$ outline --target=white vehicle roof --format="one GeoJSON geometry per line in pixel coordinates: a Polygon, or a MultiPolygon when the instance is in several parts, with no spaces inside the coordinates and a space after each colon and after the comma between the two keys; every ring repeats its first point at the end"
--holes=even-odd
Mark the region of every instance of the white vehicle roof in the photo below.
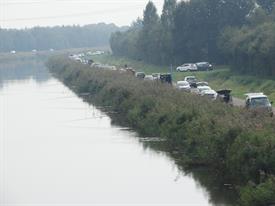
{"type": "Polygon", "coordinates": [[[186,76],[185,79],[192,78],[197,78],[194,76],[186,76]]]}
{"type": "Polygon", "coordinates": [[[267,98],[267,96],[262,93],[249,93],[245,94],[246,98],[267,98]]]}
{"type": "Polygon", "coordinates": [[[208,84],[208,82],[204,81],[200,81],[202,82],[197,82],[197,84],[208,84]]]}
{"type": "Polygon", "coordinates": [[[177,81],[177,84],[188,84],[188,85],[190,84],[186,81],[177,81]]]}
{"type": "Polygon", "coordinates": [[[147,75],[146,74],[145,79],[152,80],[154,79],[152,75],[147,75]]]}
{"type": "Polygon", "coordinates": [[[213,95],[217,94],[217,92],[211,89],[212,90],[207,90],[202,93],[206,94],[215,94],[213,95]]]}
{"type": "Polygon", "coordinates": [[[204,89],[213,90],[208,86],[199,86],[196,88],[200,89],[204,89]]]}
{"type": "Polygon", "coordinates": [[[194,63],[186,63],[182,64],[182,66],[190,65],[194,65],[194,63]]]}

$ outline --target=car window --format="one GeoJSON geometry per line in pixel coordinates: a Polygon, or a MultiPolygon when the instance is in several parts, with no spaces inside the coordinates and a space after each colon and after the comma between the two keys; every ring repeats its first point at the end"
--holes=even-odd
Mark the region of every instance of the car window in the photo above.
{"type": "Polygon", "coordinates": [[[269,106],[270,103],[269,102],[267,98],[265,97],[261,97],[259,98],[252,98],[251,101],[250,105],[253,107],[264,106],[269,106]]]}

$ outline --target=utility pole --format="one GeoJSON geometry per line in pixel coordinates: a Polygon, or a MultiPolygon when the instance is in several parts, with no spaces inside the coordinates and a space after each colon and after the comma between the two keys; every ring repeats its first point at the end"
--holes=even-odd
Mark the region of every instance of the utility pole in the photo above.
{"type": "Polygon", "coordinates": [[[173,82],[173,65],[171,63],[170,67],[170,71],[172,79],[173,82]]]}

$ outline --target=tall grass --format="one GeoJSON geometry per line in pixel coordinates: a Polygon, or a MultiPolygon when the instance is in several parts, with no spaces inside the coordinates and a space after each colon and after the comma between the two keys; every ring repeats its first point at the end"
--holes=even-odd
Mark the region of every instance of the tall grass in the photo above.
{"type": "MultiPolygon", "coordinates": [[[[232,107],[219,102],[214,102],[206,98],[183,92],[177,90],[168,85],[155,82],[139,80],[129,74],[112,71],[97,70],[71,61],[65,58],[56,57],[50,59],[47,64],[51,72],[77,93],[89,93],[88,101],[102,106],[111,106],[111,110],[116,112],[129,126],[135,129],[142,135],[148,137],[154,137],[158,136],[164,139],[166,147],[172,152],[176,151],[181,161],[190,166],[201,165],[224,171],[225,174],[233,179],[235,184],[240,186],[241,204],[245,204],[249,201],[253,206],[253,196],[250,191],[257,192],[257,185],[264,191],[269,189],[271,183],[275,188],[275,183],[272,178],[275,173],[275,126],[274,119],[266,115],[246,111],[245,109],[232,107]],[[251,189],[251,182],[255,186],[255,190],[251,189]]],[[[275,201],[275,194],[263,200],[264,203],[275,201]]]]}

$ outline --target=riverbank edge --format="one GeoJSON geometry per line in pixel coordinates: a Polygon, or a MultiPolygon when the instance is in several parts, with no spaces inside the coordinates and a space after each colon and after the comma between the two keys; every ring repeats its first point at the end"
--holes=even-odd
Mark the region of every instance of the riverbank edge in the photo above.
{"type": "MultiPolygon", "coordinates": [[[[244,114],[242,110],[238,108],[231,108],[218,103],[213,106],[211,102],[207,102],[206,107],[198,108],[191,107],[201,99],[188,94],[184,95],[166,85],[157,85],[157,87],[151,83],[147,82],[142,83],[138,80],[128,75],[107,71],[93,71],[87,66],[75,63],[63,58],[55,58],[48,61],[47,65],[52,73],[75,92],[80,95],[88,92],[90,95],[84,99],[89,102],[97,102],[97,104],[105,106],[111,106],[112,110],[118,113],[128,121],[130,126],[135,129],[141,134],[151,136],[160,136],[167,139],[166,146],[172,150],[178,152],[182,162],[188,165],[203,165],[235,173],[230,175],[239,186],[240,198],[241,205],[261,205],[260,202],[264,204],[274,201],[275,190],[271,188],[275,185],[274,177],[269,173],[261,174],[253,168],[247,174],[255,173],[256,179],[250,177],[245,178],[241,171],[243,166],[247,169],[243,162],[239,160],[243,156],[228,157],[227,153],[234,155],[244,143],[242,139],[246,139],[253,147],[255,139],[263,137],[263,144],[266,140],[262,135],[263,131],[255,131],[251,128],[240,128],[235,125],[230,125],[226,128],[213,128],[213,123],[216,127],[221,126],[226,122],[221,122],[223,119],[211,114],[201,114],[199,113],[212,110],[226,116],[225,119],[233,124],[234,120],[230,115],[224,115],[229,112],[233,112],[233,117],[240,113],[244,114]],[[177,100],[172,98],[176,95],[180,99],[185,101],[185,106],[189,106],[190,108],[178,110],[177,100]],[[171,101],[167,102],[163,94],[168,95],[167,99],[171,98],[171,101]],[[204,124],[206,125],[199,125],[206,120],[211,121],[204,124]],[[131,89],[136,89],[136,94],[132,94],[131,89]],[[263,191],[268,194],[263,197],[263,191]],[[153,93],[153,97],[147,95],[153,93]],[[203,126],[202,132],[199,126],[203,126]],[[254,136],[251,140],[249,135],[254,136]],[[198,119],[194,119],[195,114],[198,119]],[[231,167],[230,163],[235,163],[231,167]],[[161,101],[152,101],[152,99],[161,101]],[[203,134],[204,137],[198,137],[203,134]],[[166,108],[167,105],[172,107],[166,108]],[[247,129],[251,131],[244,131],[247,129]]],[[[268,139],[272,145],[272,151],[275,147],[274,137],[268,139]]]]}

